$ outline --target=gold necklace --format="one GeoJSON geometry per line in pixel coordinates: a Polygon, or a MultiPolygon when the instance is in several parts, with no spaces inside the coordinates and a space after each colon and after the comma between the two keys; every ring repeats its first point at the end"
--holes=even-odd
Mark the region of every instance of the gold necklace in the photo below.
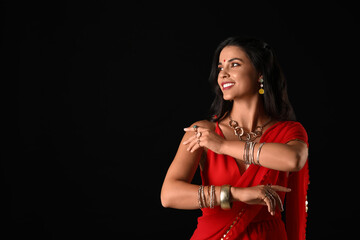
{"type": "Polygon", "coordinates": [[[272,119],[270,118],[266,123],[261,126],[256,126],[254,132],[245,132],[244,128],[239,126],[237,121],[231,119],[231,117],[229,114],[229,120],[230,118],[229,125],[234,131],[234,134],[238,137],[240,141],[252,142],[253,141],[258,137],[262,136],[263,130],[264,127],[271,122],[272,119]]]}

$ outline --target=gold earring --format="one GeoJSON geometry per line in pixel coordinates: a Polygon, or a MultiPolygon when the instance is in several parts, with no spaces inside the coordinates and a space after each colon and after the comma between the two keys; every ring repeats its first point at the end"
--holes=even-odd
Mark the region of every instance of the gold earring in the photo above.
{"type": "Polygon", "coordinates": [[[260,93],[261,95],[265,93],[264,92],[263,85],[264,87],[263,83],[264,81],[262,77],[261,77],[259,81],[260,83],[259,95],[260,93]]]}

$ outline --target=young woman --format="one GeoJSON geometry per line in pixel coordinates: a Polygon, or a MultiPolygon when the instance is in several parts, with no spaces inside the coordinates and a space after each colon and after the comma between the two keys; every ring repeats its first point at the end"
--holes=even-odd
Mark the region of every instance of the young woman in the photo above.
{"type": "Polygon", "coordinates": [[[295,115],[288,99],[285,80],[273,50],[269,45],[258,39],[233,37],[227,39],[220,44],[215,52],[210,78],[215,90],[216,96],[212,105],[213,117],[209,120],[198,121],[184,129],[185,133],[174,159],[166,174],[161,193],[162,206],[180,209],[202,209],[203,215],[199,217],[197,227],[191,239],[305,239],[307,186],[309,182],[307,161],[308,153],[308,144],[307,133],[301,124],[295,121],[295,115]],[[202,181],[202,186],[190,184],[198,166],[200,166],[202,181]],[[286,226],[282,220],[281,212],[286,206],[286,226]],[[283,206],[286,194],[286,202],[283,206]]]}

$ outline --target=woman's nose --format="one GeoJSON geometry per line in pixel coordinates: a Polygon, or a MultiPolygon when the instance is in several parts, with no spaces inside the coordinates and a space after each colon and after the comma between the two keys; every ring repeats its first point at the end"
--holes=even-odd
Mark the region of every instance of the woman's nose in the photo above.
{"type": "Polygon", "coordinates": [[[228,78],[229,76],[228,72],[224,69],[225,70],[222,70],[219,74],[221,78],[228,78]]]}

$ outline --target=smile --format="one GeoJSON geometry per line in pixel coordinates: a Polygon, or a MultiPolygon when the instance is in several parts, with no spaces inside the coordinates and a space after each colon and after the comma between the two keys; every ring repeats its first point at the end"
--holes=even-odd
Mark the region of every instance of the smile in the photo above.
{"type": "Polygon", "coordinates": [[[222,86],[223,90],[225,90],[230,88],[236,84],[233,82],[224,82],[223,84],[222,82],[222,86]]]}

